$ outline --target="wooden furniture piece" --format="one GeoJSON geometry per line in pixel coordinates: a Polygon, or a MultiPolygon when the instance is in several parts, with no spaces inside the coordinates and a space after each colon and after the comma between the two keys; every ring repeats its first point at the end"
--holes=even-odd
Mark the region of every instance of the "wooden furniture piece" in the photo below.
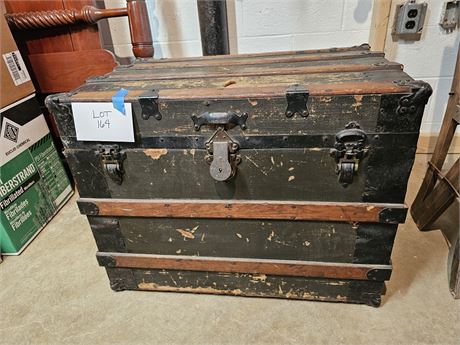
{"type": "Polygon", "coordinates": [[[382,52],[371,52],[368,45],[347,48],[158,60],[144,59],[99,78],[93,78],[74,92],[47,97],[47,106],[54,115],[81,198],[78,202],[81,213],[87,215],[99,250],[98,261],[106,269],[113,289],[173,291],[360,303],[378,306],[392,270],[390,258],[398,223],[404,223],[407,209],[404,204],[407,182],[412,166],[424,107],[431,93],[430,85],[412,79],[403,72],[400,64],[387,61],[382,52]],[[113,99],[127,111],[132,108],[134,142],[104,141],[95,136],[89,142],[81,137],[88,128],[107,130],[98,120],[99,114],[110,122],[125,117],[112,106],[113,99]],[[76,103],[105,103],[111,112],[95,112],[76,133],[76,120],[92,112],[74,110],[76,103]]]}
{"type": "MultiPolygon", "coordinates": [[[[435,148],[434,152],[428,164],[428,168],[422,184],[414,202],[411,208],[411,214],[418,228],[423,231],[430,230],[433,224],[460,195],[460,178],[459,174],[460,168],[460,157],[447,172],[443,172],[443,168],[449,148],[452,142],[456,129],[460,122],[460,45],[450,94],[440,133],[435,148]]],[[[460,293],[459,238],[460,228],[457,223],[457,231],[456,240],[450,246],[452,261],[450,280],[450,287],[452,292],[456,298],[460,298],[460,293]]],[[[444,236],[447,238],[453,236],[444,236]]]]}
{"type": "Polygon", "coordinates": [[[86,0],[78,0],[66,1],[62,0],[44,1],[10,1],[5,1],[8,13],[6,17],[10,26],[14,31],[17,41],[22,44],[22,49],[32,71],[38,91],[44,94],[58,92],[68,91],[80,85],[90,76],[105,74],[111,71],[116,65],[114,57],[110,52],[101,48],[98,31],[94,24],[100,19],[124,16],[128,16],[134,56],[139,57],[152,57],[154,53],[150,28],[145,0],[127,0],[127,8],[105,9],[99,9],[91,5],[94,1],[86,0]]]}

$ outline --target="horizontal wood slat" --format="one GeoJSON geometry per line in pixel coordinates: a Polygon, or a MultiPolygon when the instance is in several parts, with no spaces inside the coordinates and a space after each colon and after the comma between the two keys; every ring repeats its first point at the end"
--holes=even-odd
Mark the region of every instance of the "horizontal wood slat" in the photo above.
{"type": "Polygon", "coordinates": [[[87,215],[133,217],[160,217],[183,218],[219,218],[252,219],[305,220],[339,221],[348,222],[366,222],[399,223],[404,221],[407,210],[405,205],[397,204],[336,203],[320,202],[305,202],[291,201],[281,202],[277,201],[227,200],[208,200],[192,199],[180,200],[150,199],[146,200],[138,199],[79,199],[78,203],[81,213],[87,215]]]}
{"type": "MultiPolygon", "coordinates": [[[[165,89],[159,91],[159,101],[164,100],[182,100],[205,99],[211,98],[216,100],[221,99],[231,100],[232,99],[248,99],[274,97],[286,97],[286,90],[292,84],[277,84],[269,86],[263,85],[256,87],[240,87],[232,85],[228,87],[213,88],[173,89],[165,89]]],[[[398,85],[392,82],[357,82],[353,83],[315,84],[304,85],[308,91],[310,96],[356,95],[375,94],[402,93],[411,93],[412,87],[398,85]]],[[[116,93],[118,89],[111,91],[83,91],[71,96],[70,102],[86,102],[111,101],[111,97],[116,93]]],[[[131,89],[125,99],[126,102],[137,102],[139,96],[147,91],[144,89],[131,89]]]]}
{"type": "Polygon", "coordinates": [[[129,70],[126,72],[137,72],[135,73],[114,73],[107,77],[108,80],[113,81],[136,80],[163,80],[186,79],[207,78],[230,77],[272,76],[279,75],[287,75],[323,73],[356,72],[360,72],[380,70],[402,70],[403,66],[397,63],[392,63],[388,62],[381,64],[340,64],[317,66],[289,67],[267,68],[255,68],[251,70],[239,70],[203,71],[183,70],[165,73],[159,73],[152,67],[153,71],[135,71],[129,70]]]}
{"type": "Polygon", "coordinates": [[[104,267],[150,269],[183,270],[217,272],[245,273],[274,275],[324,278],[370,280],[381,281],[390,279],[392,265],[375,265],[319,262],[306,261],[284,260],[237,258],[207,257],[176,255],[136,254],[98,252],[97,257],[99,264],[104,267]]]}
{"type": "MultiPolygon", "coordinates": [[[[306,54],[332,53],[336,53],[352,51],[369,51],[370,48],[368,44],[361,44],[363,45],[348,47],[330,48],[303,50],[278,51],[274,52],[251,53],[241,54],[218,55],[206,56],[185,57],[175,58],[163,58],[155,60],[156,63],[182,62],[193,61],[222,60],[234,59],[247,58],[247,57],[257,59],[268,57],[306,54]]],[[[153,61],[149,59],[139,59],[138,64],[148,64],[153,61]]]]}
{"type": "Polygon", "coordinates": [[[184,69],[184,68],[208,66],[244,66],[293,62],[320,61],[343,60],[347,60],[372,57],[384,57],[384,52],[376,52],[364,51],[358,52],[352,51],[350,52],[329,52],[305,55],[299,54],[295,54],[291,56],[281,56],[273,57],[269,56],[260,58],[252,57],[246,57],[230,58],[219,60],[201,60],[177,62],[165,61],[160,61],[152,59],[146,60],[141,63],[136,64],[134,68],[138,70],[152,69],[173,68],[184,69]]]}
{"type": "MultiPolygon", "coordinates": [[[[277,97],[286,97],[286,92],[288,85],[275,85],[268,87],[237,87],[215,88],[176,89],[171,89],[161,90],[159,94],[161,99],[200,99],[204,98],[227,99],[254,98],[277,97]]],[[[353,95],[369,94],[404,93],[411,92],[410,88],[406,86],[401,86],[394,83],[386,82],[369,82],[365,83],[358,82],[354,83],[337,83],[325,85],[326,84],[314,84],[304,85],[311,96],[353,95]]]]}

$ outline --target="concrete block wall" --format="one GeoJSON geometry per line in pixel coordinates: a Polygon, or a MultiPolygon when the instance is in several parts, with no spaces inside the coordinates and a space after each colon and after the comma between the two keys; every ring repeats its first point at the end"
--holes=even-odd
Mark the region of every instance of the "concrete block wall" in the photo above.
{"type": "MultiPolygon", "coordinates": [[[[373,4],[373,0],[227,0],[227,5],[231,53],[244,53],[351,46],[368,42],[369,38],[373,4]]],[[[387,58],[403,63],[407,72],[415,78],[425,80],[431,84],[435,91],[429,103],[421,130],[425,132],[437,132],[440,127],[451,82],[456,52],[460,35],[458,30],[447,35],[438,25],[442,3],[446,0],[425,0],[429,4],[425,27],[421,40],[417,42],[386,42],[393,46],[387,58]]],[[[154,38],[155,58],[193,56],[201,56],[201,45],[196,0],[148,0],[149,17],[154,38]]],[[[128,23],[127,18],[116,18],[108,20],[108,25],[102,25],[102,37],[104,46],[121,58],[128,58],[132,57],[128,23]]],[[[105,7],[125,7],[125,0],[105,0],[105,7]]]]}
{"type": "MultiPolygon", "coordinates": [[[[368,41],[373,0],[227,0],[231,53],[246,53],[281,50],[323,48],[361,44],[368,41]]],[[[148,0],[148,6],[152,31],[155,38],[155,58],[171,57],[201,56],[201,44],[196,0],[148,0]]],[[[115,18],[108,21],[110,33],[105,33],[103,37],[104,45],[120,57],[132,57],[127,18],[115,18]]],[[[105,7],[124,7],[125,0],[105,0],[105,7]]]]}

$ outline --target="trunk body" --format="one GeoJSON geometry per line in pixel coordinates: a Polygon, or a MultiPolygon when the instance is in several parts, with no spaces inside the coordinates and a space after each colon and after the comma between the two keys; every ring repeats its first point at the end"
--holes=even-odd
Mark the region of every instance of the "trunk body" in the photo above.
{"type": "Polygon", "coordinates": [[[402,71],[402,66],[385,60],[382,53],[370,52],[367,45],[356,47],[306,51],[159,60],[146,59],[116,69],[110,74],[92,79],[72,93],[53,96],[47,99],[48,106],[55,116],[80,196],[79,208],[87,216],[99,250],[98,262],[106,268],[113,289],[172,291],[272,297],[362,303],[378,306],[391,272],[390,258],[398,223],[404,223],[406,212],[404,201],[408,179],[412,166],[424,107],[431,93],[430,85],[412,79],[402,71]],[[121,87],[129,91],[123,101],[131,104],[134,124],[134,142],[83,141],[78,139],[71,103],[110,102],[121,87]]]}

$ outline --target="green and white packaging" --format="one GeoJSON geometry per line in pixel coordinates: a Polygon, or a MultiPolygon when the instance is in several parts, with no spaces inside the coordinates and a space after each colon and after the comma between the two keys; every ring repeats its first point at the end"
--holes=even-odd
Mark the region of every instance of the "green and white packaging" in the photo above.
{"type": "Polygon", "coordinates": [[[0,246],[2,254],[9,255],[18,255],[24,249],[52,218],[71,196],[73,192],[65,170],[55,147],[47,125],[34,94],[0,110],[0,246]]]}

